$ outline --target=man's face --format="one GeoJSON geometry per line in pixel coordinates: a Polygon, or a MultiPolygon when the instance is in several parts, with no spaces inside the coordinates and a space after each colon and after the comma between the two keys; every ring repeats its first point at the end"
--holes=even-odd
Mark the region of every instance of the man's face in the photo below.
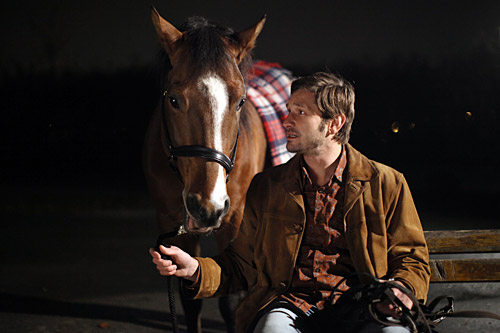
{"type": "Polygon", "coordinates": [[[299,89],[292,94],[287,107],[290,113],[283,124],[285,128],[287,137],[287,149],[291,152],[302,153],[308,155],[316,155],[320,153],[327,140],[327,126],[328,122],[325,122],[321,116],[321,112],[316,105],[315,96],[313,92],[303,89],[299,89]]]}

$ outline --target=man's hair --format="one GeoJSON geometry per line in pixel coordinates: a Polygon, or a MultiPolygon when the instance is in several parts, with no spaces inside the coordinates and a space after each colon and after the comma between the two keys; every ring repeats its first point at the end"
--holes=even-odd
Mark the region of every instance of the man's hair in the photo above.
{"type": "Polygon", "coordinates": [[[341,115],[345,115],[346,121],[342,128],[335,136],[335,140],[342,144],[346,144],[349,140],[351,128],[355,113],[354,105],[355,101],[355,94],[353,85],[333,73],[322,72],[318,72],[307,76],[301,77],[292,82],[291,93],[300,89],[304,89],[313,92],[315,95],[317,106],[322,113],[323,120],[329,120],[341,115]]]}

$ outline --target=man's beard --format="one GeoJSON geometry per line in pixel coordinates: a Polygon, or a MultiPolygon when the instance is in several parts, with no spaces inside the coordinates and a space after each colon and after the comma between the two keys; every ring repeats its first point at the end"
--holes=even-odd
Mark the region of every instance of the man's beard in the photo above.
{"type": "MultiPolygon", "coordinates": [[[[294,147],[292,142],[287,142],[287,150],[293,153],[306,153],[310,154],[319,153],[318,147],[322,146],[326,139],[324,132],[327,123],[327,119],[323,119],[319,125],[316,131],[312,133],[307,133],[304,135],[300,133],[298,137],[300,142],[294,147]]],[[[295,131],[291,133],[296,133],[295,131]]]]}

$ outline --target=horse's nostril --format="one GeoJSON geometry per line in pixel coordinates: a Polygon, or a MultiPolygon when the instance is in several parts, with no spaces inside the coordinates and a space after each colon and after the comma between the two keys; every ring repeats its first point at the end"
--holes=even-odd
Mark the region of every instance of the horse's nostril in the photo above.
{"type": "Polygon", "coordinates": [[[204,211],[201,206],[195,194],[188,194],[186,197],[186,207],[190,214],[196,219],[200,219],[202,216],[204,211]]]}
{"type": "Polygon", "coordinates": [[[225,197],[227,198],[224,201],[224,205],[222,208],[218,209],[214,209],[213,213],[211,217],[214,226],[218,225],[219,222],[221,218],[222,218],[228,213],[230,205],[230,201],[229,197],[225,197]]]}
{"type": "Polygon", "coordinates": [[[229,210],[230,206],[230,199],[228,196],[224,202],[224,207],[222,215],[223,216],[227,214],[229,210]]]}

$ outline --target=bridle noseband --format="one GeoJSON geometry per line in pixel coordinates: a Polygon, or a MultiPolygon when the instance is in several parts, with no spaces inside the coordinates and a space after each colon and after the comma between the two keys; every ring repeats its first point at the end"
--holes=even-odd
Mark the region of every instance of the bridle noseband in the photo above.
{"type": "Polygon", "coordinates": [[[233,149],[233,153],[231,158],[219,151],[214,149],[199,145],[193,145],[174,147],[171,140],[168,129],[165,111],[165,102],[167,91],[165,90],[162,95],[161,110],[163,127],[164,127],[166,141],[170,155],[168,156],[169,164],[176,174],[178,174],[182,181],[176,162],[177,157],[197,157],[206,159],[220,164],[226,171],[226,182],[229,182],[229,173],[233,170],[238,145],[239,135],[239,127],[233,149]]]}

